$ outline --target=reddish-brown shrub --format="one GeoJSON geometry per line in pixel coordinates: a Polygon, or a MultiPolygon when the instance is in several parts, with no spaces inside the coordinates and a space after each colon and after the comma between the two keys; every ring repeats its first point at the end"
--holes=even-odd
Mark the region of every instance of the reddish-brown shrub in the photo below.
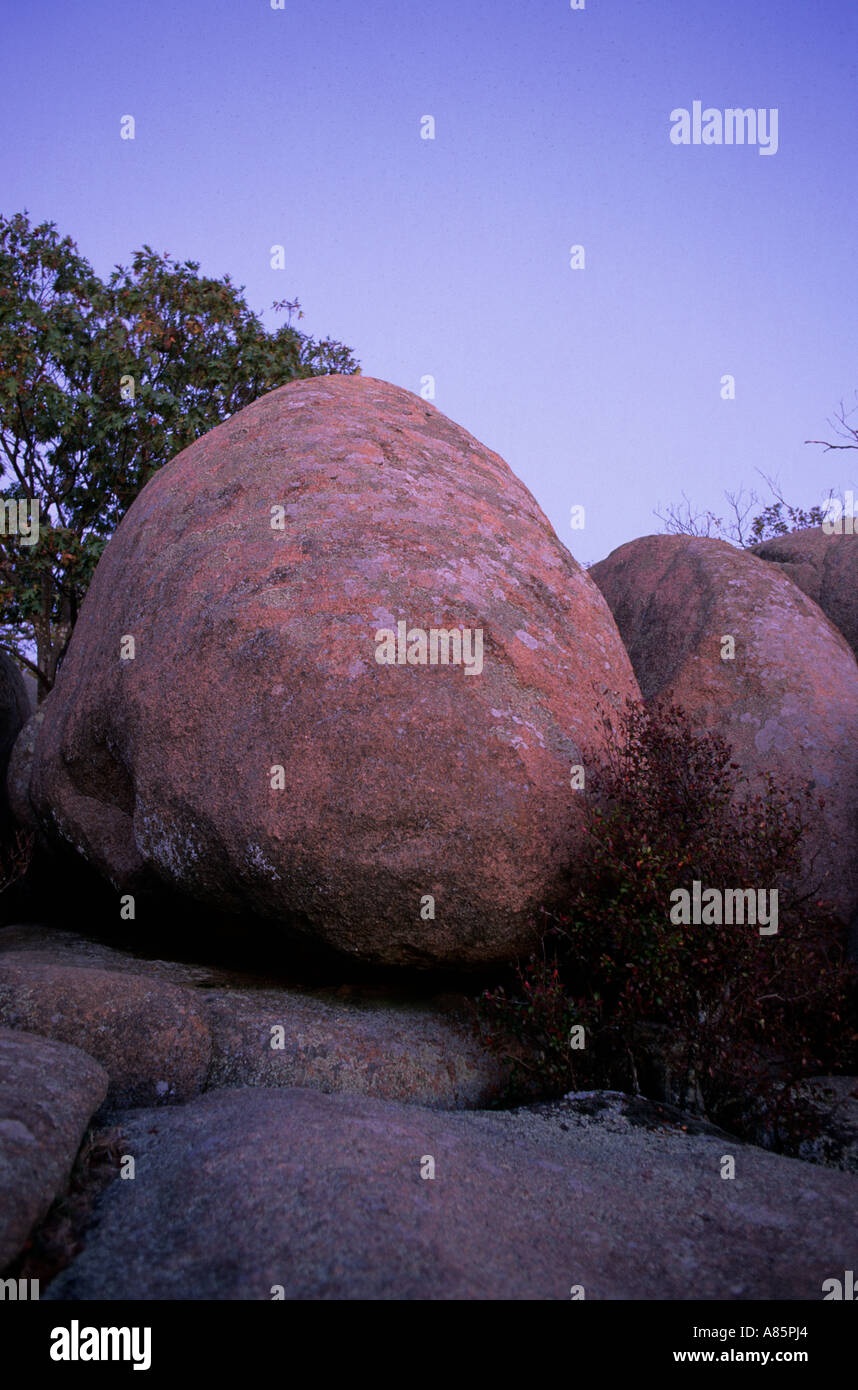
{"type": "Polygon", "coordinates": [[[653,1048],[669,1054],[671,1071],[684,1077],[684,1101],[702,1106],[710,1117],[741,1132],[763,1108],[786,1136],[803,1122],[785,1083],[819,1071],[850,1070],[858,1065],[855,968],[846,962],[843,934],[823,899],[804,888],[803,832],[817,805],[809,788],[769,783],[753,793],[720,736],[694,734],[682,709],[629,704],[617,739],[605,719],[608,753],[589,779],[587,797],[591,855],[588,873],[571,884],[563,910],[550,915],[541,953],[519,970],[516,984],[485,992],[480,1009],[491,1039],[517,1061],[519,1093],[556,1094],[583,1086],[637,1089],[640,1076],[653,1073],[653,1048]],[[766,936],[749,924],[681,924],[671,920],[671,891],[691,888],[696,879],[705,888],[778,890],[778,934],[766,936]],[[583,1052],[569,1048],[570,1027],[582,1022],[588,1042],[583,1052]]]}

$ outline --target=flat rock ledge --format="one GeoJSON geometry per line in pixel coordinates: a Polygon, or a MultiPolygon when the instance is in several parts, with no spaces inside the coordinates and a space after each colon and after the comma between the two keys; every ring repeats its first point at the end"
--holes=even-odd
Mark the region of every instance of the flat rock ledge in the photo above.
{"type": "Polygon", "coordinates": [[[467,1017],[465,999],[406,1003],[369,990],[312,991],[249,984],[246,976],[208,967],[145,959],[49,926],[16,926],[0,931],[0,1024],[77,1046],[100,1062],[110,1078],[107,1101],[111,1108],[179,1103],[212,1088],[227,1086],[307,1087],[329,1092],[339,1091],[450,1109],[485,1106],[501,1094],[507,1077],[504,1067],[480,1042],[467,1017]]]}
{"type": "Polygon", "coordinates": [[[83,1253],[46,1289],[46,1299],[404,1300],[587,1299],[821,1299],[823,1281],[854,1266],[858,1187],[853,1176],[788,1159],[711,1134],[694,1135],[624,1115],[622,1104],[608,1104],[603,1122],[576,1102],[504,1112],[446,1112],[354,1095],[256,1087],[213,1091],[183,1105],[121,1114],[124,1149],[136,1158],[136,1180],[115,1182],[100,1196],[83,1253]],[[727,1154],[735,1160],[735,1178],[721,1177],[727,1154]]]}

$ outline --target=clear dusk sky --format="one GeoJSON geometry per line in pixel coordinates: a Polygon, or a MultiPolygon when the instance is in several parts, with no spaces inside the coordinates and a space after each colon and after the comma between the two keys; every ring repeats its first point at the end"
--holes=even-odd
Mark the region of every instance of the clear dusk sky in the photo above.
{"type": "Polygon", "coordinates": [[[858,0],[586,0],[582,10],[563,0],[288,0],[275,10],[270,0],[6,0],[2,7],[0,210],[55,221],[103,276],[144,243],[236,281],[272,328],[272,301],[299,297],[306,331],[351,345],[365,373],[418,391],[426,374],[436,378],[436,406],[508,460],[579,560],[594,562],[625,541],[661,528],[652,509],[688,494],[698,506],[722,510],[722,491],[760,483],[756,469],[777,475],[789,498],[808,506],[834,488],[856,487],[858,453],[824,453],[802,441],[832,435],[825,420],[858,390],[858,0]],[[672,145],[670,112],[699,100],[705,107],[778,109],[778,150],[767,157],[756,146],[672,145]],[[570,530],[570,507],[585,506],[585,530],[570,530]],[[285,246],[285,270],[270,268],[271,246],[285,246]],[[585,269],[569,268],[572,245],[584,246],[585,269]],[[720,399],[724,375],[735,377],[735,400],[720,399]],[[135,119],[135,139],[120,139],[121,117],[135,119]],[[421,117],[434,117],[435,139],[421,139],[421,117]]]}

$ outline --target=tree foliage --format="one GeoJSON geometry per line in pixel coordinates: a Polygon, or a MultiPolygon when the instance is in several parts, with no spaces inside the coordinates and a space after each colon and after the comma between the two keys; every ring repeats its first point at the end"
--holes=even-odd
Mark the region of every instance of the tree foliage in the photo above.
{"type": "Polygon", "coordinates": [[[268,331],[227,274],[221,280],[201,275],[197,261],[178,262],[146,245],[134,253],[128,266],[117,265],[106,282],[97,276],[69,236],[61,237],[54,223],[31,224],[26,212],[0,219],[0,474],[6,506],[0,542],[0,646],[37,675],[40,699],[50,690],[98,558],[122,516],[154,472],[194,440],[266,392],[295,378],[359,370],[349,348],[331,339],[314,340],[293,327],[293,316],[303,317],[297,300],[273,305],[289,317],[276,331],[268,331]],[[38,541],[28,545],[12,526],[11,504],[39,502],[38,541]]]}

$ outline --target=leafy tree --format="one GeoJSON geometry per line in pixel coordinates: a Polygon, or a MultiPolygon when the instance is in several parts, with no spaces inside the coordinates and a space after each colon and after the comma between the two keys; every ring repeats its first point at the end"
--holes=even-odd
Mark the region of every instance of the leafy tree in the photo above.
{"type": "Polygon", "coordinates": [[[331,339],[314,340],[293,327],[293,316],[303,317],[297,300],[271,306],[289,317],[276,331],[267,331],[227,274],[220,280],[200,275],[197,261],[177,262],[145,245],[133,254],[130,266],[117,265],[106,282],[99,279],[69,236],[61,237],[52,222],[32,226],[26,212],[0,219],[0,474],[5,502],[0,538],[0,646],[37,677],[40,700],[52,686],[98,558],[120,519],[154,472],[202,434],[260,396],[294,378],[359,371],[350,349],[331,339]],[[35,519],[34,501],[38,501],[38,539],[17,518],[35,519]]]}

